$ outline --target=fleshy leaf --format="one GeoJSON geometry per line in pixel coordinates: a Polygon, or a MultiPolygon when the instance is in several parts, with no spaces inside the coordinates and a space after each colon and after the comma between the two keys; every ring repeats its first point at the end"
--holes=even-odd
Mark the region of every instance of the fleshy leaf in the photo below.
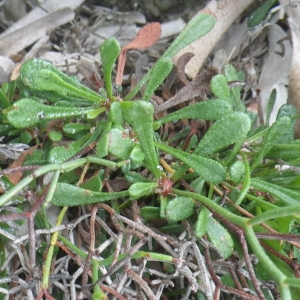
{"type": "Polygon", "coordinates": [[[213,120],[217,120],[223,117],[223,116],[232,112],[231,105],[227,101],[219,99],[215,99],[213,100],[208,100],[196,103],[197,104],[190,105],[174,112],[167,115],[159,119],[159,123],[163,124],[177,120],[182,119],[194,119],[213,120]]]}
{"type": "MultiPolygon", "coordinates": [[[[186,26],[171,45],[164,53],[159,60],[166,58],[173,58],[175,54],[176,54],[185,47],[206,34],[213,28],[216,22],[216,18],[210,10],[206,9],[206,10],[201,11],[193,18],[189,22],[186,26]]],[[[151,69],[142,79],[137,85],[124,99],[126,101],[131,100],[141,88],[145,84],[146,84],[149,79],[151,75],[151,69]]]]}
{"type": "Polygon", "coordinates": [[[87,181],[88,182],[83,183],[80,187],[85,189],[97,192],[101,191],[102,187],[102,181],[99,176],[95,176],[91,178],[87,181]]]}
{"type": "Polygon", "coordinates": [[[253,170],[262,160],[271,149],[274,144],[276,144],[280,143],[283,137],[290,132],[291,128],[291,123],[289,118],[287,117],[283,117],[279,119],[274,123],[272,125],[269,129],[265,138],[262,143],[262,145],[259,151],[252,161],[251,169],[253,170]]]}
{"type": "Polygon", "coordinates": [[[253,178],[252,180],[251,178],[251,186],[260,191],[269,193],[277,198],[287,205],[295,205],[300,204],[300,193],[291,190],[286,188],[281,187],[281,186],[264,181],[257,178],[253,178]]]}
{"type": "Polygon", "coordinates": [[[213,28],[216,22],[216,18],[213,14],[213,12],[207,9],[201,11],[191,19],[185,27],[171,45],[165,52],[160,59],[167,57],[171,58],[181,50],[185,47],[206,34],[213,28]]]}
{"type": "Polygon", "coordinates": [[[115,38],[111,37],[113,38],[108,39],[101,44],[99,49],[103,68],[104,78],[107,94],[108,98],[112,98],[112,77],[111,79],[112,72],[115,62],[118,57],[120,53],[120,46],[118,42],[115,38]]]}
{"type": "Polygon", "coordinates": [[[158,187],[156,182],[151,182],[147,183],[143,182],[139,182],[131,185],[128,190],[130,195],[131,199],[137,199],[151,194],[154,192],[154,188],[158,187]]]}
{"type": "Polygon", "coordinates": [[[225,168],[218,162],[214,160],[203,157],[197,155],[184,152],[170,147],[159,143],[154,144],[160,149],[176,157],[184,162],[207,181],[216,184],[222,182],[225,178],[225,168]]]}
{"type": "Polygon", "coordinates": [[[257,9],[254,11],[248,20],[248,24],[247,22],[248,27],[254,27],[258,25],[263,21],[266,16],[268,12],[277,2],[277,0],[269,0],[264,3],[257,9]]]}
{"type": "Polygon", "coordinates": [[[60,206],[69,206],[84,205],[101,202],[117,199],[123,197],[129,196],[129,191],[115,192],[96,192],[81,188],[70,184],[64,183],[58,183],[51,202],[53,205],[60,206]]]}
{"type": "Polygon", "coordinates": [[[266,155],[267,158],[273,158],[280,159],[287,162],[292,160],[295,159],[299,158],[300,148],[300,144],[292,143],[288,144],[277,144],[273,145],[271,149],[266,155]]]}
{"type": "Polygon", "coordinates": [[[245,164],[241,161],[237,160],[239,161],[237,161],[231,165],[229,169],[230,179],[236,184],[240,183],[244,174],[245,168],[245,164]]]}
{"type": "Polygon", "coordinates": [[[88,132],[90,130],[91,126],[87,124],[77,123],[68,123],[63,126],[63,131],[68,134],[71,135],[73,135],[84,132],[88,132]]]}
{"type": "Polygon", "coordinates": [[[227,84],[227,80],[225,76],[221,74],[216,74],[212,79],[210,84],[210,88],[212,92],[216,97],[221,99],[225,99],[229,102],[231,100],[230,98],[230,94],[229,89],[227,84]]]}
{"type": "Polygon", "coordinates": [[[221,119],[218,120],[211,126],[202,139],[195,150],[194,154],[200,154],[204,156],[214,153],[216,151],[235,143],[242,144],[251,126],[251,121],[247,115],[247,114],[240,112],[235,112],[225,116],[221,119]]]}
{"type": "Polygon", "coordinates": [[[141,217],[146,219],[147,220],[159,219],[160,217],[160,208],[158,207],[153,207],[145,206],[140,209],[140,213],[141,217]]]}
{"type": "Polygon", "coordinates": [[[90,107],[86,108],[58,107],[54,106],[50,106],[40,103],[33,99],[28,98],[24,98],[14,103],[12,107],[5,110],[4,114],[5,113],[10,124],[17,128],[24,128],[31,127],[37,124],[42,121],[46,121],[56,119],[69,117],[76,116],[81,116],[87,113],[92,110],[90,107]]]}
{"type": "Polygon", "coordinates": [[[234,247],[234,243],[231,236],[225,228],[218,222],[213,218],[209,218],[208,223],[207,234],[209,239],[222,255],[222,259],[227,259],[233,252],[234,247]]]}
{"type": "Polygon", "coordinates": [[[277,91],[276,89],[273,89],[270,96],[267,107],[266,116],[266,126],[267,126],[271,125],[269,123],[271,114],[275,103],[277,91]]]}
{"type": "Polygon", "coordinates": [[[108,136],[108,150],[110,153],[118,158],[123,159],[128,159],[131,152],[134,146],[134,144],[129,136],[129,132],[124,129],[122,130],[118,128],[113,128],[109,131],[108,136]]]}
{"type": "Polygon", "coordinates": [[[64,162],[70,158],[75,155],[80,151],[81,147],[90,136],[91,135],[87,135],[82,138],[78,140],[71,142],[64,146],[58,146],[54,147],[50,150],[48,159],[50,163],[60,163],[64,162]]]}
{"type": "Polygon", "coordinates": [[[137,101],[133,102],[121,102],[121,107],[122,105],[124,119],[132,126],[138,137],[140,144],[141,148],[145,155],[145,160],[149,169],[155,178],[159,178],[161,174],[159,167],[158,158],[154,145],[153,117],[154,109],[151,103],[144,101],[137,101]]]}
{"type": "Polygon", "coordinates": [[[194,213],[194,208],[195,204],[193,200],[194,199],[183,197],[178,197],[168,202],[166,209],[166,215],[168,219],[175,221],[180,221],[185,219],[193,215],[194,213]]]}
{"type": "MultiPolygon", "coordinates": [[[[241,87],[239,86],[235,86],[237,87],[231,87],[230,92],[232,105],[234,110],[237,111],[245,112],[245,106],[241,100],[241,96],[240,93],[241,87]]],[[[224,73],[227,79],[227,83],[237,81],[243,81],[245,80],[244,76],[241,76],[232,65],[229,64],[224,66],[224,73]]]]}
{"type": "Polygon", "coordinates": [[[173,67],[173,64],[171,59],[168,57],[158,61],[159,62],[155,64],[151,70],[151,75],[146,87],[143,97],[143,100],[150,100],[151,97],[154,93],[157,88],[163,81],[168,75],[171,71],[173,67]]]}
{"type": "Polygon", "coordinates": [[[198,216],[198,218],[195,224],[195,234],[197,238],[202,238],[203,236],[207,231],[208,223],[210,212],[206,207],[203,207],[200,212],[198,216]]]}
{"type": "Polygon", "coordinates": [[[29,96],[35,96],[49,100],[56,101],[60,98],[67,99],[74,101],[82,99],[86,102],[98,103],[105,100],[98,94],[90,89],[79,83],[77,79],[66,75],[58,70],[49,62],[39,59],[33,59],[24,63],[21,68],[18,80],[18,85],[27,92],[29,96]],[[53,99],[50,98],[52,94],[53,99]]]}

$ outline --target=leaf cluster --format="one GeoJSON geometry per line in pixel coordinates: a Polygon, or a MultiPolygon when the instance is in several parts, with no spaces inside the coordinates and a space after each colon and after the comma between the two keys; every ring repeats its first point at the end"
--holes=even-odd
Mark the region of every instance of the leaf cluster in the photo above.
{"type": "MultiPolygon", "coordinates": [[[[210,242],[224,261],[236,254],[241,260],[253,252],[258,259],[258,263],[255,267],[256,278],[261,281],[275,280],[285,300],[290,299],[299,292],[300,282],[295,276],[289,253],[295,258],[300,257],[298,244],[291,244],[289,238],[298,234],[299,222],[299,164],[300,142],[293,139],[293,128],[296,116],[295,108],[285,104],[280,110],[275,123],[256,126],[257,112],[248,110],[241,101],[240,86],[231,87],[231,82],[240,80],[240,74],[230,65],[225,66],[222,74],[215,75],[210,82],[211,99],[191,104],[159,117],[150,99],[174,67],[171,59],[181,49],[212,29],[216,21],[211,14],[203,12],[193,19],[156,63],[128,94],[121,98],[112,80],[113,69],[119,54],[122,58],[133,45],[122,49],[115,38],[107,40],[100,47],[105,86],[96,92],[85,87],[74,78],[64,74],[47,62],[35,58],[22,65],[18,79],[14,82],[3,85],[0,91],[0,104],[2,108],[0,131],[3,135],[12,137],[10,143],[22,143],[31,146],[31,150],[22,162],[23,166],[36,166],[30,174],[24,173],[23,179],[14,182],[8,174],[1,178],[5,192],[0,198],[0,205],[3,206],[16,197],[20,199],[24,188],[31,189],[43,197],[42,213],[44,226],[49,226],[47,211],[49,205],[62,207],[93,204],[108,202],[117,213],[130,206],[133,201],[144,201],[140,213],[146,224],[159,220],[164,224],[160,229],[164,233],[175,234],[183,231],[187,221],[191,225],[192,237],[198,241],[204,238],[210,242]],[[204,121],[210,125],[201,137],[195,133],[188,138],[188,132],[180,131],[174,137],[158,134],[168,124],[184,122],[183,120],[204,121]],[[122,177],[126,183],[125,188],[108,190],[105,182],[117,176],[122,177]],[[249,250],[249,254],[236,236],[240,229],[244,233],[249,250]],[[39,183],[39,179],[51,174],[49,183],[39,183]],[[16,88],[19,94],[18,101],[13,101],[16,88]]],[[[269,290],[255,287],[257,295],[262,292],[267,299],[274,299],[269,290]]],[[[49,278],[44,274],[43,288],[49,288],[49,278]]],[[[100,272],[94,271],[93,282],[97,282],[101,276],[100,272]]],[[[49,268],[52,257],[49,250],[45,265],[49,268]]],[[[102,295],[98,287],[94,289],[94,297],[102,295]]],[[[224,275],[220,280],[228,285],[228,277],[224,275]]],[[[120,75],[123,71],[118,70],[117,85],[120,85],[120,75]]],[[[156,253],[156,259],[164,261],[165,257],[156,253]]],[[[82,255],[79,249],[73,249],[78,255],[82,255]]],[[[105,255],[107,259],[112,255],[111,251],[105,255]]],[[[64,237],[55,237],[67,243],[64,237]]]]}

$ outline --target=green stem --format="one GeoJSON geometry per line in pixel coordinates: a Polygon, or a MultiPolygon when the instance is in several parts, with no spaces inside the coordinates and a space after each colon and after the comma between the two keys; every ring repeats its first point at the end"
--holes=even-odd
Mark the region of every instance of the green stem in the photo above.
{"type": "Polygon", "coordinates": [[[50,186],[43,205],[45,206],[43,207],[47,207],[48,203],[50,203],[53,197],[57,184],[60,174],[60,170],[56,170],[58,171],[55,171],[51,180],[50,186]]]}
{"type": "MultiPolygon", "coordinates": [[[[286,277],[275,264],[274,264],[260,244],[257,238],[253,229],[249,223],[250,219],[247,225],[246,223],[244,227],[246,238],[252,249],[255,254],[264,267],[264,268],[272,277],[277,283],[281,284],[286,278],[286,277]]],[[[289,299],[287,298],[281,298],[284,299],[289,299]]]]}
{"type": "Polygon", "coordinates": [[[246,155],[241,151],[240,150],[240,154],[243,158],[245,166],[244,178],[242,188],[239,195],[237,201],[236,199],[235,203],[237,206],[241,204],[241,203],[244,199],[250,187],[251,180],[250,177],[250,169],[246,155]]]}
{"type": "Polygon", "coordinates": [[[43,166],[36,170],[32,172],[32,174],[28,176],[23,179],[16,185],[0,197],[0,207],[2,206],[18,193],[36,178],[37,178],[47,173],[55,171],[62,172],[68,172],[83,165],[88,162],[92,162],[98,164],[112,168],[119,167],[129,162],[127,161],[122,161],[117,163],[96,157],[92,156],[87,156],[86,158],[82,158],[60,164],[51,164],[43,166]]]}
{"type": "Polygon", "coordinates": [[[284,284],[286,284],[290,286],[298,287],[299,289],[300,285],[300,279],[298,278],[287,278],[284,280],[284,284]]]}
{"type": "MultiPolygon", "coordinates": [[[[46,258],[45,263],[43,270],[42,287],[42,289],[48,289],[49,285],[49,280],[51,265],[52,260],[53,256],[54,249],[58,236],[58,231],[56,232],[54,232],[51,239],[50,244],[46,258]]],[[[57,219],[56,226],[59,226],[62,222],[64,216],[68,208],[69,207],[63,207],[57,219]]]]}
{"type": "Polygon", "coordinates": [[[273,219],[284,217],[296,214],[299,214],[300,210],[300,205],[292,205],[294,206],[281,207],[264,212],[251,219],[248,223],[251,226],[259,224],[268,220],[273,219]]]}
{"type": "Polygon", "coordinates": [[[243,217],[238,216],[227,210],[211,200],[199,194],[183,191],[176,189],[172,189],[172,193],[182,196],[190,198],[192,198],[201,202],[224,217],[225,218],[229,220],[235,224],[239,226],[244,227],[248,219],[243,217]]]}

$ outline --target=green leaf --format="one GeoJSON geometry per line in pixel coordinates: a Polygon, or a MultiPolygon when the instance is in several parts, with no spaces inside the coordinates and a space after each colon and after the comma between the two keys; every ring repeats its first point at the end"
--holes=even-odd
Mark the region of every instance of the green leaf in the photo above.
{"type": "Polygon", "coordinates": [[[252,178],[251,181],[251,186],[260,191],[269,193],[277,198],[285,204],[288,205],[295,205],[300,204],[300,193],[282,187],[278,185],[274,184],[261,180],[257,178],[252,178]]]}
{"type": "Polygon", "coordinates": [[[266,155],[267,158],[273,158],[280,159],[284,161],[288,162],[295,159],[299,158],[300,148],[300,144],[292,143],[290,144],[277,144],[273,145],[271,149],[266,155]]]}
{"type": "Polygon", "coordinates": [[[213,218],[211,216],[208,221],[207,234],[209,239],[220,253],[221,253],[223,259],[227,259],[233,252],[234,247],[234,243],[231,236],[225,228],[218,222],[213,218]]]}
{"type": "Polygon", "coordinates": [[[227,80],[225,76],[221,74],[216,74],[212,79],[210,83],[210,89],[213,94],[218,98],[222,99],[226,99],[231,105],[230,101],[231,102],[229,89],[227,84],[227,80]]]}
{"type": "MultiPolygon", "coordinates": [[[[242,144],[251,126],[251,121],[247,115],[247,114],[240,112],[236,112],[226,115],[221,119],[217,120],[209,129],[204,136],[196,148],[194,154],[200,154],[205,156],[213,153],[232,144],[237,143],[238,145],[242,144]]],[[[239,149],[239,146],[236,150],[236,153],[239,149]]],[[[233,151],[231,154],[235,154],[233,151]]]]}
{"type": "Polygon", "coordinates": [[[100,177],[98,176],[94,176],[80,186],[81,188],[86,189],[92,191],[98,192],[101,191],[102,187],[102,181],[100,177]]]}
{"type": "Polygon", "coordinates": [[[262,160],[271,149],[274,144],[279,144],[282,139],[285,135],[289,133],[291,129],[291,123],[289,118],[287,117],[283,117],[279,119],[274,123],[272,125],[269,129],[264,140],[263,139],[262,145],[259,151],[255,157],[254,158],[251,165],[251,170],[253,170],[259,165],[262,160]]]}
{"type": "Polygon", "coordinates": [[[291,118],[297,115],[297,111],[295,107],[293,105],[287,104],[283,104],[278,111],[277,115],[277,119],[279,119],[283,117],[289,117],[291,122],[290,127],[290,131],[281,139],[281,143],[286,143],[294,140],[294,128],[296,121],[296,119],[291,118]]]}
{"type": "Polygon", "coordinates": [[[10,104],[9,100],[6,95],[4,91],[3,85],[0,90],[0,107],[2,108],[6,108],[10,106],[10,104]]]}
{"type": "Polygon", "coordinates": [[[59,131],[53,130],[49,132],[49,139],[53,141],[54,142],[59,142],[61,140],[63,136],[61,132],[59,131]]]}
{"type": "Polygon", "coordinates": [[[98,115],[107,110],[107,108],[105,107],[102,107],[98,108],[91,110],[87,113],[87,118],[89,119],[93,119],[97,117],[98,115]]]}
{"type": "Polygon", "coordinates": [[[149,179],[144,177],[138,173],[133,171],[129,171],[125,173],[125,178],[128,182],[132,183],[145,182],[153,182],[149,179]]]}
{"type": "Polygon", "coordinates": [[[207,231],[210,212],[206,207],[203,207],[200,211],[198,218],[195,224],[195,234],[197,238],[202,238],[203,236],[207,231]]]}
{"type": "Polygon", "coordinates": [[[139,182],[131,185],[128,190],[131,198],[132,200],[134,199],[138,199],[144,196],[147,196],[153,193],[155,188],[157,187],[157,183],[155,182],[151,182],[147,183],[143,182],[139,182]]]}
{"type": "Polygon", "coordinates": [[[194,213],[194,208],[195,204],[193,200],[194,199],[183,197],[176,197],[176,198],[168,202],[166,209],[166,215],[168,219],[175,221],[180,221],[185,219],[193,215],[194,213]]]}
{"type": "MultiPolygon", "coordinates": [[[[230,90],[231,100],[233,108],[236,111],[245,112],[245,106],[241,100],[241,96],[240,94],[241,88],[242,87],[238,86],[236,87],[232,87],[230,90]]],[[[237,72],[236,69],[231,65],[229,64],[224,66],[224,73],[227,79],[227,82],[234,81],[244,81],[245,77],[243,73],[242,74],[237,72]]]]}
{"type": "Polygon", "coordinates": [[[145,158],[145,155],[141,149],[140,146],[136,145],[135,145],[132,150],[129,157],[130,160],[135,163],[142,163],[145,158]]]}
{"type": "Polygon", "coordinates": [[[52,148],[49,153],[48,161],[51,163],[60,163],[64,162],[70,158],[75,155],[80,151],[81,147],[89,137],[91,135],[87,135],[82,138],[76,141],[70,142],[67,145],[63,146],[57,146],[52,148]]]}
{"type": "Polygon", "coordinates": [[[240,183],[244,174],[245,168],[245,166],[243,162],[238,160],[230,166],[229,171],[230,179],[236,184],[240,183]]]}
{"type": "Polygon", "coordinates": [[[58,70],[50,63],[46,61],[38,59],[33,59],[24,63],[21,68],[18,80],[18,85],[25,90],[30,95],[43,98],[43,94],[55,97],[51,99],[46,96],[47,100],[56,101],[61,98],[68,99],[75,101],[80,99],[86,102],[98,103],[106,100],[95,92],[79,83],[78,80],[66,75],[58,70]]]}
{"type": "Polygon", "coordinates": [[[172,58],[176,54],[185,47],[206,34],[211,31],[214,26],[216,22],[216,17],[206,11],[201,11],[193,17],[170,46],[164,53],[160,59],[164,59],[166,57],[172,58]]]}
{"type": "Polygon", "coordinates": [[[90,131],[91,127],[92,126],[88,124],[76,123],[68,123],[63,126],[63,131],[68,134],[70,135],[74,135],[79,133],[86,132],[90,131]]]}
{"type": "Polygon", "coordinates": [[[268,0],[252,13],[252,14],[248,20],[247,26],[251,28],[256,26],[263,22],[268,12],[278,1],[279,0],[268,0]]]}
{"type": "Polygon", "coordinates": [[[52,199],[51,203],[56,206],[71,206],[84,205],[101,202],[108,201],[120,198],[129,196],[129,191],[115,192],[96,192],[88,190],[72,185],[65,183],[58,183],[52,199]]]}
{"type": "Polygon", "coordinates": [[[124,160],[129,158],[131,152],[134,146],[134,144],[131,139],[129,135],[129,131],[124,129],[114,128],[112,128],[108,133],[108,150],[112,155],[116,156],[116,157],[124,160]]]}
{"type": "Polygon", "coordinates": [[[55,119],[70,117],[75,116],[81,116],[91,111],[91,108],[82,108],[60,107],[50,106],[42,104],[37,101],[33,99],[28,98],[24,98],[16,102],[15,102],[11,108],[5,110],[4,113],[6,115],[8,122],[16,128],[24,128],[31,127],[43,121],[47,121],[55,119]]]}
{"type": "Polygon", "coordinates": [[[173,63],[171,59],[168,57],[165,58],[160,60],[155,64],[151,70],[150,78],[147,84],[143,97],[143,99],[149,101],[151,97],[154,93],[157,88],[163,81],[171,71],[173,67],[173,63]]]}
{"type": "Polygon", "coordinates": [[[111,77],[113,68],[116,60],[120,53],[120,46],[117,40],[113,37],[112,38],[105,40],[100,46],[100,50],[99,48],[101,58],[104,75],[104,79],[108,98],[112,98],[112,79],[111,77]]]}
{"type": "Polygon", "coordinates": [[[153,117],[154,111],[153,105],[151,103],[144,101],[137,101],[133,102],[120,102],[123,110],[123,116],[126,121],[132,126],[138,137],[140,144],[141,148],[145,155],[145,160],[148,168],[155,178],[159,178],[161,176],[161,172],[159,166],[158,157],[154,145],[153,117]]]}
{"type": "MultiPolygon", "coordinates": [[[[161,57],[157,62],[166,58],[171,58],[177,53],[185,47],[206,34],[213,28],[216,22],[216,17],[211,14],[204,11],[200,11],[195,17],[191,19],[184,29],[181,32],[171,45],[164,53],[161,57]]],[[[124,101],[131,100],[141,88],[142,86],[146,84],[149,79],[151,75],[151,69],[142,79],[137,85],[124,99],[124,101]]]]}
{"type": "Polygon", "coordinates": [[[208,100],[204,101],[185,107],[167,115],[159,119],[159,124],[163,124],[177,120],[184,119],[192,119],[213,120],[217,120],[232,112],[232,107],[227,101],[219,99],[215,99],[213,100],[208,100]]]}
{"type": "Polygon", "coordinates": [[[176,157],[184,162],[207,181],[216,184],[222,182],[225,178],[225,174],[226,172],[224,167],[218,162],[214,160],[202,157],[197,155],[184,152],[165,145],[158,143],[154,144],[160,149],[176,157]]]}
{"type": "Polygon", "coordinates": [[[141,217],[147,220],[160,219],[160,208],[158,207],[151,207],[145,206],[140,209],[140,213],[141,217]]]}
{"type": "Polygon", "coordinates": [[[101,157],[105,157],[108,153],[108,144],[109,142],[108,137],[108,133],[111,127],[111,122],[105,122],[103,125],[103,130],[98,142],[97,141],[96,152],[97,156],[101,158],[101,157]]]}
{"type": "Polygon", "coordinates": [[[109,110],[108,119],[112,124],[116,126],[123,127],[124,119],[123,121],[122,109],[120,103],[121,102],[116,101],[112,103],[109,110]]]}
{"type": "Polygon", "coordinates": [[[266,126],[269,126],[271,112],[272,112],[275,102],[277,93],[277,90],[275,89],[273,89],[270,96],[268,103],[266,114],[266,126]]]}

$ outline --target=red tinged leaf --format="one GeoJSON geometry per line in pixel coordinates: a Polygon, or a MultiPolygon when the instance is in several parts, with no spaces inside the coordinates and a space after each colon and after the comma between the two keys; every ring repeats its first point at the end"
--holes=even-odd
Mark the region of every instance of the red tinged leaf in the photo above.
{"type": "Polygon", "coordinates": [[[154,23],[149,23],[140,29],[135,38],[128,44],[123,47],[122,50],[139,49],[145,48],[149,47],[157,42],[160,37],[161,33],[161,27],[160,23],[156,22],[152,22],[154,23]]]}
{"type": "Polygon", "coordinates": [[[149,23],[140,29],[135,38],[128,44],[122,47],[120,55],[118,59],[118,66],[116,79],[116,83],[117,85],[121,85],[125,65],[126,57],[126,52],[129,50],[137,49],[141,49],[149,47],[157,42],[160,37],[161,33],[161,27],[160,23],[156,22],[152,22],[154,23],[149,23]]]}

